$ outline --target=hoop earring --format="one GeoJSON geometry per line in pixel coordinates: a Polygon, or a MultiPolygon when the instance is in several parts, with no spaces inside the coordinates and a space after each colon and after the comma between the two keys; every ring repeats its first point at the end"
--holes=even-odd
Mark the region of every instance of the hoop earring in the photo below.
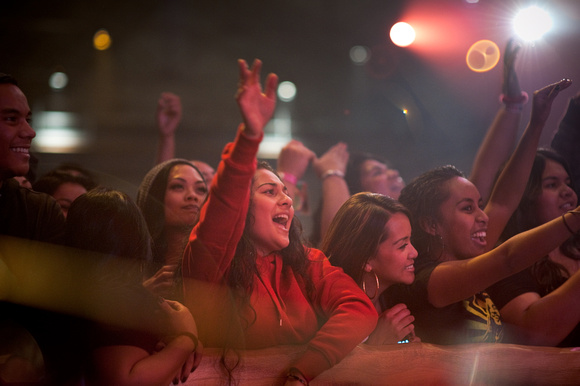
{"type": "MultiPolygon", "coordinates": [[[[435,261],[438,261],[441,257],[445,248],[445,244],[443,239],[442,236],[438,235],[434,235],[434,238],[437,239],[437,240],[440,245],[437,246],[440,250],[439,254],[435,261]]],[[[430,237],[428,240],[426,251],[427,256],[431,256],[432,250],[432,245],[433,237],[430,237]]],[[[433,248],[433,253],[435,250],[435,248],[433,248]]]]}
{"type": "Polygon", "coordinates": [[[362,288],[365,293],[371,300],[375,298],[377,296],[380,286],[378,277],[374,271],[375,270],[371,270],[371,271],[374,275],[375,279],[376,287],[374,294],[371,296],[367,293],[366,288],[365,280],[363,276],[362,284],[362,288]]]}

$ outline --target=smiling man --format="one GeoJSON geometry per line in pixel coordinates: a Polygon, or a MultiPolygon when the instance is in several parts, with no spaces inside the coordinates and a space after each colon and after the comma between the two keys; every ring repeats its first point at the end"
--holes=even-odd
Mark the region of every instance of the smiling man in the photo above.
{"type": "MultiPolygon", "coordinates": [[[[74,367],[67,353],[68,338],[64,332],[67,328],[68,319],[60,314],[22,304],[18,300],[26,280],[21,278],[17,273],[22,271],[22,266],[27,267],[26,273],[32,275],[38,274],[46,268],[36,264],[41,258],[42,251],[46,249],[44,243],[34,250],[24,247],[32,245],[29,240],[58,243],[64,234],[65,220],[60,208],[54,199],[46,194],[32,191],[19,185],[13,176],[25,176],[29,169],[30,149],[32,141],[36,134],[30,125],[31,112],[27,99],[12,76],[0,73],[0,247],[2,251],[0,255],[0,277],[13,278],[5,283],[0,294],[0,343],[0,355],[9,359],[0,369],[0,384],[6,371],[14,375],[12,366],[16,363],[25,364],[30,367],[16,380],[24,382],[35,382],[38,377],[49,380],[49,384],[62,384],[60,374],[65,374],[74,367]],[[43,359],[40,365],[35,361],[34,346],[41,350],[43,359]],[[15,238],[23,239],[25,243],[18,243],[15,238]]],[[[58,283],[60,278],[54,277],[52,283],[58,283]]],[[[47,304],[43,308],[48,309],[51,305],[47,304]]]]}
{"type": "Polygon", "coordinates": [[[54,200],[47,195],[33,192],[27,189],[21,189],[16,181],[10,177],[26,175],[29,169],[30,149],[32,141],[36,134],[30,125],[31,111],[26,97],[18,86],[16,81],[12,76],[0,73],[0,234],[7,235],[41,241],[58,242],[64,231],[64,219],[58,206],[54,200]]]}

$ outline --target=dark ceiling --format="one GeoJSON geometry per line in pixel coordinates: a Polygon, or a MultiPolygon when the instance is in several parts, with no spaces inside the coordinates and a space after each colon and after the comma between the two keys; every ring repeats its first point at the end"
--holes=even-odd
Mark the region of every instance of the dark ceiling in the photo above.
{"type": "MultiPolygon", "coordinates": [[[[233,138],[239,117],[234,100],[237,78],[236,58],[262,58],[265,72],[274,72],[297,85],[297,99],[281,106],[292,114],[292,135],[320,154],[339,140],[347,141],[350,149],[379,153],[392,160],[407,180],[433,166],[451,162],[468,173],[475,151],[498,108],[502,66],[485,73],[474,73],[465,66],[465,52],[472,43],[483,38],[495,40],[502,48],[510,34],[508,21],[517,5],[526,1],[483,0],[471,5],[462,0],[420,1],[354,0],[233,1],[173,0],[32,1],[3,1],[0,16],[1,71],[15,75],[35,112],[47,110],[71,111],[81,116],[81,128],[93,134],[94,142],[81,154],[38,154],[41,174],[64,160],[82,164],[97,173],[103,182],[133,194],[142,177],[153,164],[157,138],[153,114],[161,91],[171,91],[182,96],[184,118],[178,134],[177,155],[217,164],[223,144],[233,138]],[[388,39],[389,26],[415,9],[444,26],[463,26],[425,52],[393,46],[388,39]],[[365,67],[351,63],[348,53],[353,45],[372,47],[373,57],[365,67]],[[92,35],[100,28],[107,28],[114,42],[108,51],[93,50],[92,35]],[[48,87],[48,76],[57,69],[65,70],[70,80],[67,88],[56,93],[48,87]],[[408,118],[400,110],[401,102],[411,105],[408,118]]],[[[580,81],[580,2],[574,0],[546,2],[554,14],[555,30],[540,43],[522,48],[517,67],[523,89],[529,92],[565,77],[580,81]]],[[[556,104],[542,142],[548,143],[569,98],[578,91],[580,83],[565,91],[556,104]]],[[[531,103],[524,110],[527,119],[531,103]]]]}

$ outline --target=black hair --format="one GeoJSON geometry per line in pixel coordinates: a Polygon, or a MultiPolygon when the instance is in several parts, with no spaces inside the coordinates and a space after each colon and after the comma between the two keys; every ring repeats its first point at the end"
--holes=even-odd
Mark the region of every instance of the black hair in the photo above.
{"type": "Polygon", "coordinates": [[[427,223],[436,223],[440,221],[441,217],[440,206],[449,198],[450,194],[447,182],[456,177],[465,177],[464,174],[455,167],[451,165],[447,165],[430,170],[424,173],[410,182],[401,192],[399,200],[411,213],[412,232],[411,242],[418,252],[418,256],[417,261],[426,260],[437,260],[440,254],[435,251],[436,247],[440,242],[435,235],[428,233],[423,227],[427,223]]]}
{"type": "Polygon", "coordinates": [[[18,86],[18,83],[16,79],[11,75],[3,73],[0,73],[0,84],[12,84],[18,86]]]}
{"type": "Polygon", "coordinates": [[[88,191],[96,187],[96,184],[83,176],[77,176],[58,170],[54,170],[49,172],[37,180],[33,185],[33,190],[51,195],[53,195],[60,186],[66,183],[70,183],[77,184],[83,187],[88,191]]]}

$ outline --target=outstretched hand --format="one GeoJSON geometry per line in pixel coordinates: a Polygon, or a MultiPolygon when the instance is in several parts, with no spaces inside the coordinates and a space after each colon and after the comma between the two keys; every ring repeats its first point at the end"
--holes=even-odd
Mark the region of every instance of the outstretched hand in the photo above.
{"type": "Polygon", "coordinates": [[[316,156],[314,152],[306,147],[302,142],[296,140],[292,140],[282,148],[278,157],[277,166],[278,172],[289,173],[297,178],[297,180],[300,180],[304,174],[309,164],[316,156]]]}
{"type": "Polygon", "coordinates": [[[331,170],[339,170],[345,175],[349,158],[349,153],[347,149],[347,143],[339,142],[333,146],[319,158],[316,158],[313,162],[313,166],[316,172],[319,177],[323,175],[326,171],[331,170]]]}
{"type": "Polygon", "coordinates": [[[533,95],[533,100],[531,120],[544,125],[548,118],[551,110],[552,104],[559,92],[569,87],[573,82],[569,79],[564,79],[560,81],[549,85],[535,91],[533,95]]]}
{"type": "Polygon", "coordinates": [[[278,81],[278,76],[272,73],[267,76],[265,89],[263,93],[260,81],[260,72],[262,65],[261,60],[255,59],[251,69],[248,68],[247,64],[244,60],[240,59],[238,63],[240,71],[240,76],[238,90],[236,95],[236,99],[242,115],[245,126],[244,133],[250,137],[259,137],[263,132],[264,127],[273,115],[276,103],[276,89],[278,81]]]}
{"type": "Polygon", "coordinates": [[[518,53],[521,47],[520,43],[511,38],[507,42],[504,54],[504,59],[502,92],[506,97],[514,99],[520,98],[522,93],[516,71],[515,70],[515,61],[518,53]]]}

